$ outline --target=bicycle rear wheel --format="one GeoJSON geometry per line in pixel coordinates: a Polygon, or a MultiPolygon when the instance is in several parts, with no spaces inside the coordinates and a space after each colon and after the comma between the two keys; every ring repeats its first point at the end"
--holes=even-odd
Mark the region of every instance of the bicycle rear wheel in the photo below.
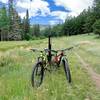
{"type": "Polygon", "coordinates": [[[35,66],[34,67],[32,74],[32,79],[31,80],[33,88],[34,87],[39,87],[42,83],[44,74],[44,70],[43,65],[41,62],[37,62],[35,66]]]}
{"type": "Polygon", "coordinates": [[[69,62],[65,59],[62,60],[62,61],[65,73],[66,77],[66,79],[67,79],[70,84],[71,82],[71,75],[68,63],[69,62]]]}

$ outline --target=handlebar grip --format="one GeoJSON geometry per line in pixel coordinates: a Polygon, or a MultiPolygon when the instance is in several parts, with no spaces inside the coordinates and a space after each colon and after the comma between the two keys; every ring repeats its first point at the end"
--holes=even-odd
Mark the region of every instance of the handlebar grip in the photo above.
{"type": "Polygon", "coordinates": [[[60,51],[65,51],[73,49],[75,47],[71,47],[69,48],[63,49],[61,50],[57,50],[60,51]]]}
{"type": "Polygon", "coordinates": [[[59,51],[55,50],[51,50],[51,52],[57,53],[59,51]]]}
{"type": "Polygon", "coordinates": [[[34,48],[29,50],[32,50],[34,52],[42,52],[42,51],[34,48]]]}
{"type": "Polygon", "coordinates": [[[75,47],[72,47],[68,48],[68,50],[70,50],[74,48],[75,47]]]}

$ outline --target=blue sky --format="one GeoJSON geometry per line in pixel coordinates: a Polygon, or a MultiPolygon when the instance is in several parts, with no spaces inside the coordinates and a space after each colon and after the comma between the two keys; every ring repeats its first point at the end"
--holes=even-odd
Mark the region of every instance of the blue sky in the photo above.
{"type": "MultiPolygon", "coordinates": [[[[89,8],[88,7],[88,6],[92,6],[93,2],[93,0],[32,0],[30,3],[30,0],[14,0],[15,6],[16,9],[21,17],[21,18],[25,17],[27,8],[29,11],[29,15],[31,24],[35,24],[37,23],[46,25],[48,24],[55,25],[53,24],[63,23],[68,16],[76,16],[85,9],[89,8]]],[[[8,0],[0,0],[0,8],[2,4],[3,3],[7,5],[8,4],[8,0]]]]}

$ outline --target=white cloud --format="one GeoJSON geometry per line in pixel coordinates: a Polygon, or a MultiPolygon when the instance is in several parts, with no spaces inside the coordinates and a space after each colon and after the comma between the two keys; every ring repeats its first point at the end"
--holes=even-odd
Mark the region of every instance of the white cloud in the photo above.
{"type": "MultiPolygon", "coordinates": [[[[29,9],[29,15],[31,18],[32,16],[36,16],[37,15],[40,14],[41,16],[46,16],[46,15],[50,14],[50,10],[48,6],[50,5],[46,1],[42,1],[42,0],[33,0],[31,3],[30,0],[23,0],[23,1],[19,1],[17,2],[17,5],[16,5],[17,7],[21,7],[26,9],[29,9]],[[37,12],[40,12],[40,13],[37,12]],[[40,13],[41,13],[41,14],[40,13]]],[[[23,17],[23,14],[19,14],[22,15],[21,17],[23,17]]]]}
{"type": "MultiPolygon", "coordinates": [[[[80,14],[83,10],[89,8],[87,7],[92,6],[93,2],[93,0],[54,0],[55,4],[58,6],[63,6],[66,10],[69,9],[71,10],[71,12],[57,11],[50,12],[52,13],[49,15],[54,16],[57,18],[55,19],[60,19],[64,22],[67,16],[76,16],[80,14]]],[[[51,23],[49,24],[54,24],[58,22],[53,20],[49,22],[51,23]]]]}
{"type": "MultiPolygon", "coordinates": [[[[54,11],[50,13],[50,15],[55,17],[57,19],[61,21],[61,19],[63,23],[67,17],[72,16],[76,16],[78,15],[74,12],[70,12],[58,11],[54,11]]],[[[51,22],[52,24],[52,21],[51,22]]],[[[53,20],[53,22],[54,22],[54,21],[53,20]]]]}
{"type": "Polygon", "coordinates": [[[74,12],[70,12],[69,11],[68,16],[75,16],[76,17],[79,13],[74,12]]]}
{"type": "Polygon", "coordinates": [[[49,23],[50,25],[54,25],[59,24],[59,21],[57,20],[50,20],[49,23]]]}
{"type": "MultiPolygon", "coordinates": [[[[70,9],[71,11],[72,12],[57,11],[53,11],[51,12],[49,7],[49,3],[45,0],[32,0],[30,3],[30,0],[14,0],[18,3],[16,3],[16,7],[27,9],[29,10],[29,15],[30,17],[39,15],[41,16],[45,16],[50,15],[55,17],[56,19],[64,21],[65,20],[67,16],[72,15],[72,16],[76,16],[85,9],[86,9],[93,4],[93,0],[53,0],[55,3],[55,5],[60,6],[62,6],[66,9],[70,9]]],[[[23,12],[19,11],[19,15],[21,16],[22,19],[26,14],[26,11],[24,10],[23,12]]],[[[52,24],[57,23],[57,20],[55,21],[53,20],[49,22],[52,24]]],[[[8,0],[0,0],[0,1],[4,3],[8,3],[8,0]]]]}
{"type": "Polygon", "coordinates": [[[0,0],[1,2],[6,3],[9,1],[7,0],[0,0]]]}
{"type": "MultiPolygon", "coordinates": [[[[44,16],[45,16],[49,14],[50,14],[50,10],[48,6],[49,6],[49,3],[45,1],[41,0],[31,0],[33,1],[27,0],[16,0],[16,5],[14,6],[19,7],[26,9],[30,10],[29,11],[29,17],[35,16],[39,14],[38,11],[42,13],[39,15],[44,16]]],[[[21,12],[23,13],[19,13],[19,14],[21,17],[22,19],[24,17],[26,12],[21,12]]],[[[8,0],[0,0],[0,1],[4,3],[8,3],[8,0]]],[[[14,1],[14,3],[15,3],[15,2],[14,1]]]]}
{"type": "Polygon", "coordinates": [[[54,1],[56,5],[65,7],[65,9],[69,9],[67,8],[71,9],[72,13],[71,11],[71,14],[76,16],[77,15],[85,9],[89,8],[88,7],[88,6],[92,6],[93,2],[93,0],[54,0],[54,1]]]}
{"type": "Polygon", "coordinates": [[[51,16],[55,16],[57,20],[58,19],[59,19],[63,21],[63,23],[66,18],[68,14],[67,12],[61,11],[53,11],[52,13],[51,11],[51,16]]]}
{"type": "Polygon", "coordinates": [[[21,12],[23,13],[19,13],[19,17],[20,15],[22,19],[23,18],[26,16],[26,12],[21,12]]]}

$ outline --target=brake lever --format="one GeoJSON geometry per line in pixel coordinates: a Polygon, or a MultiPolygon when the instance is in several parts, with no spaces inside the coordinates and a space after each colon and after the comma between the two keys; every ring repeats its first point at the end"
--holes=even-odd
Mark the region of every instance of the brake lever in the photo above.
{"type": "Polygon", "coordinates": [[[40,50],[33,48],[35,49],[29,49],[32,50],[34,52],[38,51],[36,52],[42,52],[44,51],[40,50]]]}
{"type": "Polygon", "coordinates": [[[34,52],[38,50],[35,49],[29,49],[34,52]]]}

